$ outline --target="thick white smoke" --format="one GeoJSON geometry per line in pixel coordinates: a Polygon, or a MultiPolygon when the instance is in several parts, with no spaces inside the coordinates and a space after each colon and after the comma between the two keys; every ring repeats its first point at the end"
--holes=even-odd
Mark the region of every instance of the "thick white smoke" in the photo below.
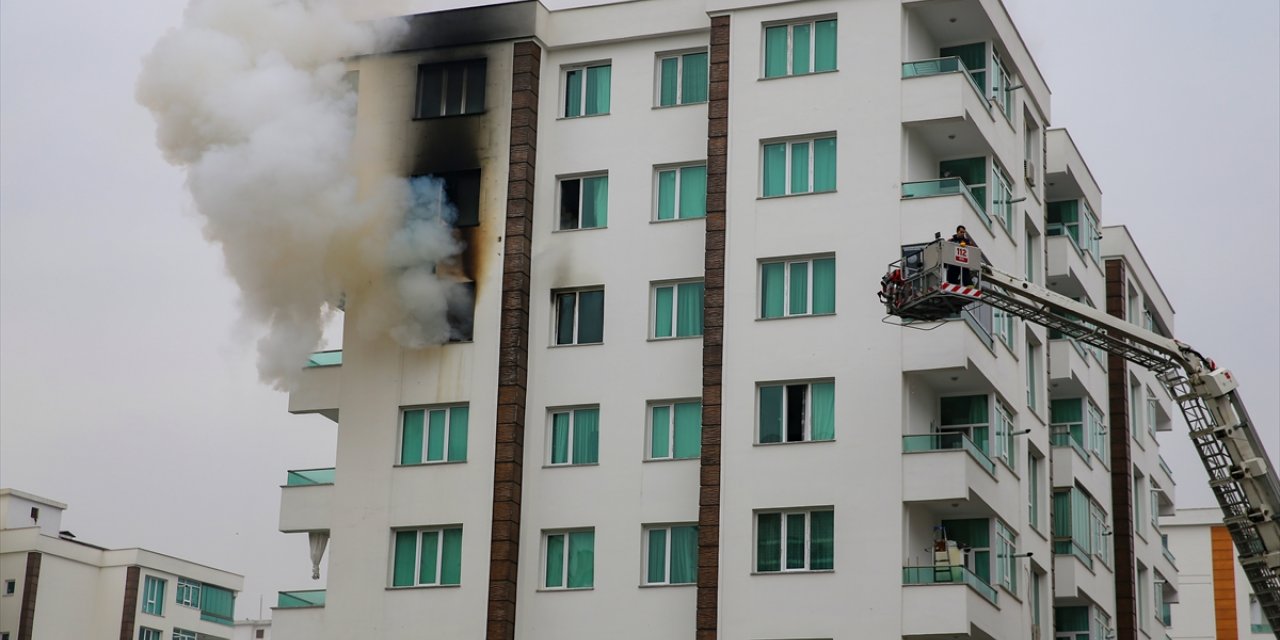
{"type": "Polygon", "coordinates": [[[370,295],[385,307],[369,313],[402,344],[417,347],[449,339],[448,307],[467,293],[436,278],[434,266],[461,251],[448,226],[452,219],[439,181],[387,178],[356,185],[353,143],[356,92],[347,79],[344,57],[385,50],[408,31],[404,21],[359,23],[346,19],[333,0],[190,0],[182,26],[166,34],[144,60],[136,97],[156,118],[158,143],[168,161],[187,169],[188,187],[205,222],[204,235],[222,248],[228,270],[240,288],[244,316],[266,331],[258,343],[260,376],[284,389],[319,343],[325,320],[345,294],[379,280],[394,293],[370,295]]]}

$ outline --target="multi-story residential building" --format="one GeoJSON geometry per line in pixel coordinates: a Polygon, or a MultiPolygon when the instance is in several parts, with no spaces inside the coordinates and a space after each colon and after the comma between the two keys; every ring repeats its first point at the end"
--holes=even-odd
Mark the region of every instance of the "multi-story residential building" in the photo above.
{"type": "MultiPolygon", "coordinates": [[[[281,638],[408,637],[423,630],[458,638],[1073,638],[1142,638],[1125,580],[1158,567],[1146,547],[1121,555],[1117,476],[1131,496],[1130,458],[1117,459],[1108,357],[981,305],[940,326],[896,328],[868,290],[892,260],[964,224],[995,266],[1097,306],[1109,301],[1098,219],[1101,193],[1066,131],[1049,129],[1049,90],[999,0],[866,1],[648,0],[552,12],[532,1],[412,16],[412,38],[393,53],[352,60],[358,79],[357,143],[371,159],[365,175],[443,176],[468,246],[455,276],[471,282],[475,297],[470,339],[415,351],[357,329],[369,291],[347,291],[343,351],[317,355],[290,398],[290,412],[322,414],[340,423],[335,468],[290,472],[282,497],[280,530],[308,534],[317,566],[329,545],[324,589],[282,592],[272,621],[281,638]]],[[[1157,473],[1143,457],[1141,477],[1157,473]]]]}
{"type": "Polygon", "coordinates": [[[271,621],[268,619],[245,619],[235,621],[232,637],[232,640],[271,640],[271,621]]]}
{"type": "Polygon", "coordinates": [[[69,638],[92,640],[215,640],[232,637],[235,594],[242,589],[243,576],[142,549],[106,549],[79,541],[69,532],[61,529],[65,504],[12,489],[0,489],[0,579],[4,579],[0,599],[0,637],[4,640],[61,640],[69,638]]]}
{"type": "Polygon", "coordinates": [[[1255,640],[1274,638],[1276,633],[1269,625],[1254,595],[1250,584],[1237,559],[1236,550],[1223,520],[1223,513],[1216,508],[1177,509],[1171,517],[1163,517],[1161,522],[1171,559],[1176,558],[1182,595],[1179,601],[1167,606],[1164,616],[1170,622],[1168,636],[1175,640],[1210,640],[1218,638],[1237,638],[1255,640]]]}

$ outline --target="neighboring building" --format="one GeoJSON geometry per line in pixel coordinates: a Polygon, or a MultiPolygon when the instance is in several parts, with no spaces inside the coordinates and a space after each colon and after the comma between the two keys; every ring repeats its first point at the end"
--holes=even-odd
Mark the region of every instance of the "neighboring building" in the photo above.
{"type": "MultiPolygon", "coordinates": [[[[327,585],[280,594],[272,621],[281,639],[370,637],[543,638],[1160,638],[1134,575],[1176,593],[1173,567],[1161,564],[1146,490],[1159,486],[1158,512],[1172,508],[1172,483],[1159,475],[1156,440],[1116,425],[1109,372],[1153,383],[1102,354],[983,305],[928,332],[889,326],[871,288],[903,250],[965,224],[994,265],[1102,309],[1109,287],[1099,232],[1101,191],[1065,130],[1049,129],[1049,90],[1003,6],[996,0],[871,1],[649,0],[553,12],[531,1],[412,16],[414,38],[395,53],[352,60],[358,79],[357,143],[374,159],[362,175],[442,175],[458,208],[467,253],[453,271],[475,290],[472,340],[415,351],[355,329],[374,290],[347,291],[344,350],[317,356],[290,397],[290,412],[322,414],[340,423],[335,468],[290,472],[282,494],[280,530],[307,534],[317,568],[328,544],[327,585]]],[[[1136,270],[1135,288],[1155,296],[1159,287],[1127,244],[1114,254],[1136,270]]],[[[1168,428],[1169,400],[1154,388],[1156,429],[1168,428]]],[[[1156,298],[1161,327],[1172,323],[1166,301],[1156,298]]]]}
{"type": "Polygon", "coordinates": [[[1268,624],[1254,596],[1249,582],[1237,560],[1236,550],[1226,527],[1222,522],[1223,514],[1218,508],[1177,509],[1175,515],[1161,519],[1168,549],[1177,560],[1181,582],[1182,598],[1170,607],[1172,620],[1169,635],[1173,640],[1211,640],[1217,638],[1237,638],[1255,640],[1275,638],[1277,633],[1268,624]]]}
{"type": "Polygon", "coordinates": [[[235,594],[242,588],[243,576],[138,548],[111,550],[81,542],[60,527],[65,504],[12,489],[0,489],[0,578],[4,583],[0,598],[0,640],[61,640],[69,638],[88,640],[217,640],[231,637],[235,594]]]}
{"type": "Polygon", "coordinates": [[[232,640],[271,640],[271,621],[268,619],[263,620],[247,619],[235,621],[232,640]]]}

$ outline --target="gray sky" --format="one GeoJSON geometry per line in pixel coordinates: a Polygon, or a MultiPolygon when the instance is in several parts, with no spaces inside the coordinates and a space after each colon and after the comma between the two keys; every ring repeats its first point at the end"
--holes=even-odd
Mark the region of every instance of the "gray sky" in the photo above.
{"type": "MultiPolygon", "coordinates": [[[[257,616],[259,596],[271,607],[276,589],[311,588],[306,537],[276,532],[280,490],[287,469],[332,466],[337,426],[320,416],[288,416],[286,396],[257,383],[253,330],[238,323],[237,297],[217,248],[205,243],[180,172],[164,163],[154,145],[153,119],[132,98],[140,58],[181,15],[183,2],[155,0],[98,3],[81,0],[5,0],[0,6],[0,472],[0,483],[70,503],[64,525],[88,542],[109,546],[141,546],[247,575],[236,617],[257,616]]],[[[1176,308],[1177,336],[1234,370],[1274,460],[1280,447],[1280,142],[1280,6],[1272,0],[1209,3],[1186,0],[1005,0],[1052,90],[1052,125],[1068,127],[1104,191],[1103,223],[1128,225],[1176,308]]],[[[1184,430],[1161,435],[1181,506],[1211,506],[1212,498],[1184,430]]]]}

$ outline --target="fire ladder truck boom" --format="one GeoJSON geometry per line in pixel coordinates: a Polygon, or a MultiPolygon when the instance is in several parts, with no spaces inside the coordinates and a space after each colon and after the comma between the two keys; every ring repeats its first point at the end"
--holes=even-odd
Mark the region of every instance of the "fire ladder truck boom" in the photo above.
{"type": "Polygon", "coordinates": [[[994,269],[984,261],[979,248],[936,239],[893,263],[882,281],[881,299],[889,314],[910,322],[934,322],[947,319],[971,304],[984,303],[1152,370],[1178,403],[1189,427],[1189,434],[1209,476],[1209,484],[1223,512],[1223,520],[1237,548],[1239,561],[1272,628],[1280,631],[1280,481],[1241,400],[1234,376],[1188,345],[1137,326],[1035,284],[994,269]]]}

